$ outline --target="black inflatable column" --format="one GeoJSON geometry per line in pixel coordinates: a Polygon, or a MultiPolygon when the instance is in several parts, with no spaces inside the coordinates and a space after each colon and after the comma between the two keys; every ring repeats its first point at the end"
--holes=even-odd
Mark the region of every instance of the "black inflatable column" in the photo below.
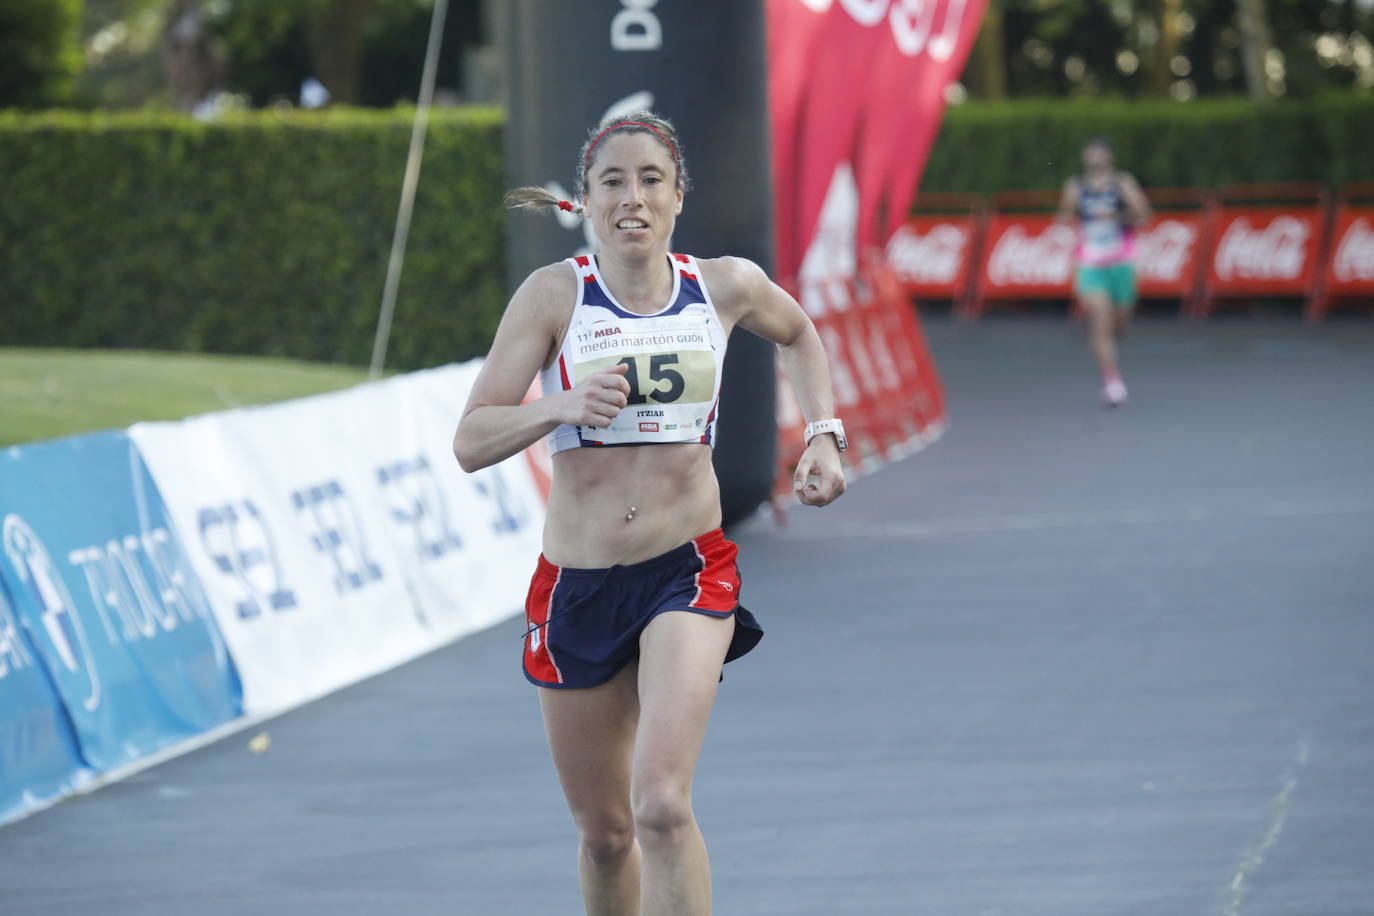
{"type": "MultiPolygon", "coordinates": [[[[512,0],[503,12],[508,106],[506,153],[510,185],[544,185],[570,199],[578,151],[587,131],[605,117],[647,107],[672,120],[679,130],[693,183],[673,237],[673,249],[704,257],[738,254],[772,271],[771,205],[763,0],[704,3],[694,0],[512,0]]],[[[726,523],[741,519],[768,498],[776,453],[775,380],[772,344],[739,330],[731,338],[725,369],[715,459],[726,523]]],[[[511,220],[508,266],[512,287],[535,268],[589,248],[593,243],[582,221],[561,213],[558,221],[517,214],[511,220]]]]}

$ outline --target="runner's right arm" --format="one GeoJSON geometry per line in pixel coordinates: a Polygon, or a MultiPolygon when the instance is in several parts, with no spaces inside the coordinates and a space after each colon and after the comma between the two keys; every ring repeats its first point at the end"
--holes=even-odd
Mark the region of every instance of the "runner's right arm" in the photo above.
{"type": "Polygon", "coordinates": [[[489,352],[474,383],[454,437],[454,454],[463,470],[470,473],[500,462],[524,449],[562,424],[607,427],[627,402],[630,387],[623,377],[624,366],[590,376],[568,391],[555,392],[528,403],[521,404],[538,370],[552,361],[562,340],[558,304],[575,302],[576,279],[566,265],[558,264],[536,270],[517,290],[505,312],[489,352]]]}

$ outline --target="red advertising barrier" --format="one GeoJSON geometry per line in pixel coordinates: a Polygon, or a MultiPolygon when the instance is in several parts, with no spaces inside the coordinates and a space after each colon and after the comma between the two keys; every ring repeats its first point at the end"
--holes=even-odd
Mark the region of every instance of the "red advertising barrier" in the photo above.
{"type": "Polygon", "coordinates": [[[1204,262],[1204,242],[1208,234],[1208,219],[1204,211],[1193,213],[1159,213],[1137,234],[1135,260],[1137,271],[1139,295],[1143,298],[1180,299],[1187,311],[1198,292],[1201,266],[1204,262]]]}
{"type": "Polygon", "coordinates": [[[1073,254],[1076,243],[1076,233],[1070,226],[1056,222],[1053,216],[1044,214],[995,214],[987,222],[975,293],[966,314],[973,316],[981,314],[989,300],[1066,299],[1071,296],[1073,273],[1073,254]]]}
{"type": "MultiPolygon", "coordinates": [[[[1146,190],[1156,214],[1136,235],[1134,255],[1141,298],[1179,300],[1183,316],[1202,317],[1227,301],[1275,297],[1302,297],[1308,319],[1320,320],[1331,307],[1374,304],[1374,182],[1343,186],[1332,209],[1327,188],[1313,184],[1271,184],[1227,187],[1216,193],[1184,188],[1153,188],[1146,190]]],[[[968,209],[968,213],[917,214],[894,233],[887,245],[887,260],[908,297],[952,300],[961,316],[976,317],[992,304],[1037,299],[1069,300],[1072,296],[1075,237],[1072,227],[1057,224],[1049,212],[1058,197],[1042,192],[1005,192],[994,197],[990,210],[982,210],[972,195],[961,195],[957,205],[945,201],[942,210],[968,209]]],[[[947,195],[928,195],[921,203],[947,195]]]]}
{"type": "Polygon", "coordinates": [[[1327,254],[1325,261],[1324,282],[1307,313],[1309,320],[1322,319],[1332,305],[1371,304],[1374,300],[1374,183],[1359,183],[1342,187],[1335,209],[1327,254]]]}
{"type": "MultiPolygon", "coordinates": [[[[876,254],[861,267],[856,278],[837,277],[834,281],[810,282],[795,292],[811,317],[829,356],[838,414],[844,421],[851,449],[844,455],[849,470],[863,474],[930,444],[943,430],[945,413],[943,390],[916,315],[898,277],[876,254]]],[[[775,488],[775,506],[792,492],[792,473],[805,447],[803,436],[804,420],[780,367],[778,390],[779,470],[775,488]]]]}
{"type": "Polygon", "coordinates": [[[1214,211],[1215,241],[1208,264],[1204,294],[1194,314],[1206,315],[1223,299],[1271,296],[1300,296],[1307,299],[1309,311],[1315,303],[1328,213],[1328,196],[1324,187],[1313,185],[1258,185],[1223,189],[1214,211]],[[1292,203],[1272,203],[1288,197],[1292,203]]]}
{"type": "Polygon", "coordinates": [[[942,209],[956,212],[941,213],[921,212],[911,217],[894,232],[886,246],[887,262],[907,294],[916,299],[950,300],[958,308],[964,307],[972,285],[971,281],[983,222],[982,201],[976,195],[930,194],[918,198],[918,207],[927,210],[942,209]]]}
{"type": "MultiPolygon", "coordinates": [[[[977,290],[965,315],[979,315],[990,302],[1041,299],[1072,299],[1077,231],[1046,213],[994,213],[988,221],[983,238],[977,290]]],[[[1136,234],[1135,253],[1140,295],[1147,298],[1179,299],[1186,311],[1196,302],[1201,282],[1200,273],[1210,235],[1210,215],[1200,191],[1168,188],[1148,192],[1157,209],[1155,217],[1136,234]]],[[[995,207],[1038,207],[1043,210],[1057,200],[1049,192],[1022,192],[997,195],[995,207]]]]}
{"type": "Polygon", "coordinates": [[[1202,271],[1212,236],[1211,213],[1206,197],[1198,190],[1183,188],[1159,188],[1146,191],[1155,215],[1136,235],[1134,260],[1137,270],[1138,293],[1141,298],[1179,300],[1181,313],[1190,314],[1195,310],[1202,287],[1202,271]]]}

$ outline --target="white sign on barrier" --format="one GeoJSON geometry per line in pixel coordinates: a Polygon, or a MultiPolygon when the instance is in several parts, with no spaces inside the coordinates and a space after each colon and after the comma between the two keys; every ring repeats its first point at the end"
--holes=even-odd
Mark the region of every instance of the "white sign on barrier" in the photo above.
{"type": "Polygon", "coordinates": [[[519,610],[538,549],[544,510],[523,455],[474,475],[464,475],[451,455],[451,436],[479,364],[474,362],[415,373],[339,392],[264,407],[246,408],[169,423],[140,423],[129,430],[166,500],[243,680],[245,713],[262,714],[286,708],[394,666],[436,646],[495,622],[519,610]]]}

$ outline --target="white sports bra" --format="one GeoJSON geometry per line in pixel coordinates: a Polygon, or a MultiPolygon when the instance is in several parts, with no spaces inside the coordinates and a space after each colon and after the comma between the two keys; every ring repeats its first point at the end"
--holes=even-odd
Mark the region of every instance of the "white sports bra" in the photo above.
{"type": "Polygon", "coordinates": [[[578,276],[578,298],[557,359],[539,375],[544,394],[571,389],[584,378],[622,363],[628,366],[626,378],[631,388],[629,403],[607,428],[561,425],[548,435],[552,453],[575,447],[694,442],[713,445],[726,343],[726,336],[694,257],[673,253],[674,287],[666,308],[651,315],[636,314],[619,305],[599,277],[595,256],[582,256],[566,259],[578,276]]]}

